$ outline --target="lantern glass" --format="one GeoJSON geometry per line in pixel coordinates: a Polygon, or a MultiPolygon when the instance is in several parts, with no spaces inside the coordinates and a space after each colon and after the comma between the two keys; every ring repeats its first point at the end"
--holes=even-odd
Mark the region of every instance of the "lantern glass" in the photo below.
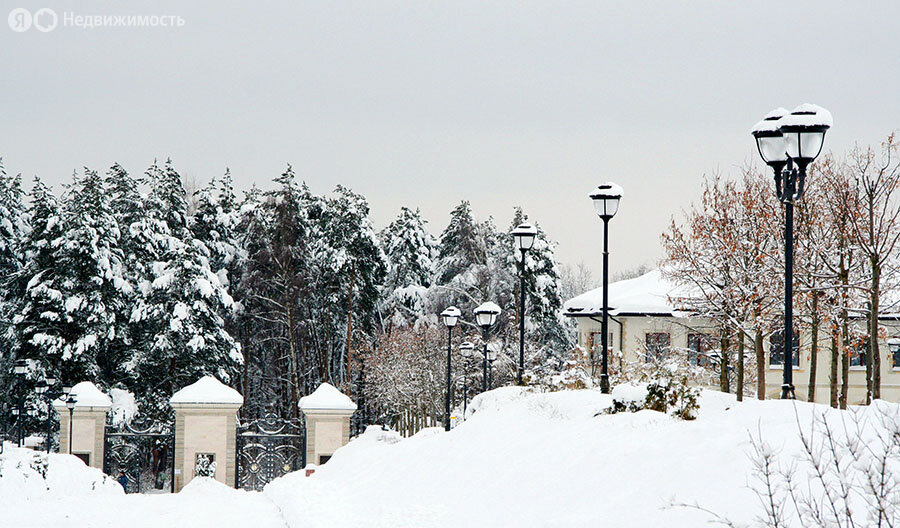
{"type": "Polygon", "coordinates": [[[25,360],[19,360],[15,363],[14,370],[15,374],[21,376],[26,374],[27,368],[27,364],[25,360]]]}
{"type": "Polygon", "coordinates": [[[533,246],[536,237],[533,235],[517,235],[516,237],[517,245],[520,250],[530,250],[533,246]]]}
{"type": "Polygon", "coordinates": [[[825,131],[809,130],[802,130],[798,131],[792,131],[785,134],[785,140],[786,152],[792,159],[810,162],[817,158],[822,149],[824,142],[825,131]]]}
{"type": "Polygon", "coordinates": [[[35,384],[35,392],[38,394],[42,394],[46,392],[48,390],[48,386],[46,382],[42,380],[35,384]]]}
{"type": "Polygon", "coordinates": [[[66,407],[69,409],[74,409],[76,405],[77,399],[72,396],[70,396],[66,401],[66,407]]]}
{"type": "Polygon", "coordinates": [[[760,155],[766,164],[783,163],[787,161],[786,141],[781,133],[776,135],[757,136],[756,141],[760,155]]]}
{"type": "Polygon", "coordinates": [[[56,384],[57,381],[55,377],[48,377],[46,380],[48,386],[52,386],[56,384]]]}

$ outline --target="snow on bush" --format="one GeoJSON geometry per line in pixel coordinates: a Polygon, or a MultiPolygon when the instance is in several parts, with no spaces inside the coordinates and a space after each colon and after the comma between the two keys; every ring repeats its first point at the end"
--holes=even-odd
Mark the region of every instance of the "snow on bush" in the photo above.
{"type": "Polygon", "coordinates": [[[79,458],[69,455],[51,454],[15,447],[10,443],[5,443],[3,452],[0,456],[0,497],[26,500],[54,496],[65,496],[69,497],[95,494],[108,495],[121,495],[125,492],[116,481],[95,468],[87,467],[79,458]]]}

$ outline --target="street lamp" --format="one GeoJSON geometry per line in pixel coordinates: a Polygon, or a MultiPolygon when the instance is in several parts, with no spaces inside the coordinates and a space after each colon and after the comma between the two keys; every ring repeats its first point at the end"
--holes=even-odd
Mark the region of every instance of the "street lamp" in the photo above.
{"type": "Polygon", "coordinates": [[[24,382],[28,367],[26,359],[18,359],[14,365],[14,373],[19,382],[18,393],[18,407],[16,415],[17,416],[18,434],[17,443],[18,447],[22,447],[24,440],[24,421],[25,417],[24,406],[24,390],[25,392],[24,382]]]}
{"type": "Polygon", "coordinates": [[[487,391],[488,373],[487,346],[490,327],[496,322],[497,317],[501,312],[501,308],[492,302],[485,302],[474,309],[474,313],[477,325],[482,328],[484,345],[483,364],[482,392],[487,391]]]}
{"type": "Polygon", "coordinates": [[[77,401],[77,397],[70,393],[67,398],[65,402],[67,408],[69,412],[69,425],[68,448],[68,454],[72,454],[73,428],[73,417],[74,409],[76,405],[77,401]]]}
{"type": "Polygon", "coordinates": [[[776,196],[785,206],[785,269],[784,330],[782,342],[784,363],[783,372],[782,399],[794,399],[795,395],[792,380],[794,338],[792,320],[793,242],[793,212],[794,202],[803,196],[807,166],[816,159],[823,147],[825,132],[834,124],[830,111],[816,105],[802,104],[789,113],[783,108],[775,109],[753,127],[752,132],[760,155],[764,162],[773,169],[776,188],[776,196]]]}
{"type": "Polygon", "coordinates": [[[537,235],[537,230],[533,225],[526,223],[522,223],[513,230],[512,234],[514,238],[521,255],[519,270],[520,276],[520,298],[519,321],[519,362],[517,370],[517,385],[523,385],[524,359],[525,306],[525,255],[528,250],[532,248],[537,235]]]}
{"type": "Polygon", "coordinates": [[[442,320],[448,330],[447,366],[446,371],[446,383],[445,406],[444,425],[445,431],[450,431],[450,418],[451,368],[452,344],[452,329],[456,325],[461,314],[460,310],[454,306],[450,306],[441,313],[442,320]]]}
{"type": "Polygon", "coordinates": [[[497,352],[492,348],[488,348],[486,352],[486,358],[488,362],[488,385],[491,389],[493,385],[493,364],[497,357],[497,352]]]}
{"type": "Polygon", "coordinates": [[[603,291],[602,298],[603,309],[601,327],[601,374],[600,383],[601,393],[609,393],[610,389],[608,375],[608,227],[609,221],[617,212],[620,200],[623,194],[623,189],[615,183],[609,182],[598,186],[589,196],[593,202],[596,212],[603,222],[603,272],[602,287],[603,291]]]}
{"type": "Polygon", "coordinates": [[[468,374],[470,360],[474,357],[474,346],[471,342],[467,341],[460,345],[460,354],[463,359],[464,386],[463,397],[463,402],[464,406],[463,413],[463,418],[465,419],[467,408],[468,389],[467,384],[467,372],[468,374]]]}

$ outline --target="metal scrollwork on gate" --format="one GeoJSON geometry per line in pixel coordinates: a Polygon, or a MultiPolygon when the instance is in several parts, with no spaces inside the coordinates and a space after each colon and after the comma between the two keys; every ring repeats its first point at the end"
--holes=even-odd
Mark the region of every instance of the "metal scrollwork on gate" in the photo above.
{"type": "Polygon", "coordinates": [[[126,493],[171,492],[174,487],[174,430],[172,424],[156,422],[144,419],[136,419],[129,423],[107,424],[105,432],[104,455],[104,472],[114,478],[118,478],[121,471],[125,476],[125,489],[126,493]]]}
{"type": "Polygon", "coordinates": [[[267,483],[289,472],[303,468],[305,464],[305,429],[302,421],[296,422],[285,420],[273,414],[268,414],[262,418],[240,425],[237,431],[237,460],[236,487],[251,490],[262,490],[267,483]]]}

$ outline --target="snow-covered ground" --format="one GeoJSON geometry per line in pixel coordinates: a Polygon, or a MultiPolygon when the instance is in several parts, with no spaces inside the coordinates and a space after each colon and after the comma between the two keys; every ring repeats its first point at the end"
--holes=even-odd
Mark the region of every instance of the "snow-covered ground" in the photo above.
{"type": "Polygon", "coordinates": [[[762,513],[752,488],[750,434],[760,434],[786,458],[799,451],[798,418],[806,429],[814,413],[826,412],[826,407],[798,402],[775,401],[735,403],[732,396],[705,390],[698,419],[687,423],[653,411],[610,415],[596,415],[610,404],[609,397],[593,391],[527,393],[513,387],[494,390],[475,399],[470,418],[449,433],[430,428],[406,440],[375,426],[345,447],[309,478],[299,471],[272,482],[262,493],[236,491],[210,481],[194,481],[180,494],[169,496],[126,496],[95,471],[74,465],[78,462],[61,455],[52,456],[47,481],[50,491],[8,482],[19,478],[11,467],[27,458],[22,451],[7,448],[0,478],[0,527],[67,526],[160,526],[347,527],[435,527],[482,526],[547,527],[566,526],[693,527],[705,525],[709,515],[690,509],[665,507],[670,501],[696,503],[743,523],[762,513]],[[72,474],[68,480],[54,477],[55,472],[72,474]]]}

